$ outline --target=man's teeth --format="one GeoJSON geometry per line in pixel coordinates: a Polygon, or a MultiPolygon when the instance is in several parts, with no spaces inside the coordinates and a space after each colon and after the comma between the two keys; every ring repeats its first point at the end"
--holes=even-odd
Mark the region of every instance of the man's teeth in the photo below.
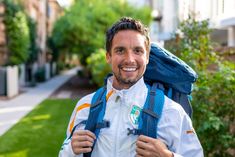
{"type": "Polygon", "coordinates": [[[124,72],[125,71],[131,72],[136,70],[136,68],[123,68],[124,72]]]}

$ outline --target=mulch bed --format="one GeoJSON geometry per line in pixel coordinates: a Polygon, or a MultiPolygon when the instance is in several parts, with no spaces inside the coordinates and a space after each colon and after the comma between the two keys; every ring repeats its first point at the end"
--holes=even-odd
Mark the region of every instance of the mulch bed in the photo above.
{"type": "Polygon", "coordinates": [[[84,96],[93,92],[96,91],[97,87],[89,82],[91,81],[90,80],[86,78],[82,78],[76,75],[77,76],[74,76],[68,81],[56,90],[50,97],[51,98],[58,98],[57,96],[62,92],[68,91],[66,92],[71,92],[70,98],[73,99],[79,99],[84,96]]]}

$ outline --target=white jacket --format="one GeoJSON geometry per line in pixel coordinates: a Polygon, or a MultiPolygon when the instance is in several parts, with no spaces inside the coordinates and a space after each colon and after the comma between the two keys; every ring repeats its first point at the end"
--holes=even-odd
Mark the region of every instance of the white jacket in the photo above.
{"type": "MultiPolygon", "coordinates": [[[[104,119],[110,121],[110,127],[101,129],[91,157],[133,157],[137,154],[135,153],[137,135],[131,135],[127,136],[128,131],[127,128],[137,128],[138,126],[135,115],[132,112],[136,110],[142,109],[146,99],[148,90],[142,78],[134,85],[130,89],[117,90],[112,87],[112,78],[109,78],[107,84],[107,97],[106,95],[107,103],[104,119]]],[[[170,151],[174,152],[174,157],[203,157],[203,150],[196,134],[193,128],[191,120],[180,105],[165,96],[165,101],[161,117],[158,124],[157,137],[165,143],[170,151]]],[[[89,112],[89,107],[94,93],[93,93],[82,98],[77,104],[71,117],[67,132],[67,137],[59,153],[59,157],[81,157],[84,155],[75,155],[72,150],[71,145],[71,140],[69,137],[74,126],[84,120],[87,120],[89,112]]],[[[80,125],[77,129],[83,129],[85,125],[80,125]]]]}

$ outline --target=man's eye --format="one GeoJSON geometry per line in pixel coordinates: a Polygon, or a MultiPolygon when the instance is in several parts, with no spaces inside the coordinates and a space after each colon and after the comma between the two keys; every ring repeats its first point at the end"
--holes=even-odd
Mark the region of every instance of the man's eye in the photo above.
{"type": "Polygon", "coordinates": [[[116,52],[118,54],[123,54],[124,53],[124,49],[117,49],[116,52]]]}
{"type": "Polygon", "coordinates": [[[136,49],[133,51],[137,54],[142,54],[144,52],[140,49],[136,49]]]}

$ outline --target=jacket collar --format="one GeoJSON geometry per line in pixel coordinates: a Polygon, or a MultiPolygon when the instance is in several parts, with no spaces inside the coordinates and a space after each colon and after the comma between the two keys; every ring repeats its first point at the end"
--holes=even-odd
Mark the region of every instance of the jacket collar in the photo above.
{"type": "Polygon", "coordinates": [[[146,86],[144,82],[144,80],[142,76],[141,79],[140,79],[133,85],[129,88],[128,89],[124,89],[118,90],[113,87],[113,77],[115,76],[110,76],[107,81],[107,90],[108,92],[112,90],[116,92],[117,93],[119,93],[119,95],[126,95],[126,94],[131,92],[131,93],[139,90],[146,86]]]}

